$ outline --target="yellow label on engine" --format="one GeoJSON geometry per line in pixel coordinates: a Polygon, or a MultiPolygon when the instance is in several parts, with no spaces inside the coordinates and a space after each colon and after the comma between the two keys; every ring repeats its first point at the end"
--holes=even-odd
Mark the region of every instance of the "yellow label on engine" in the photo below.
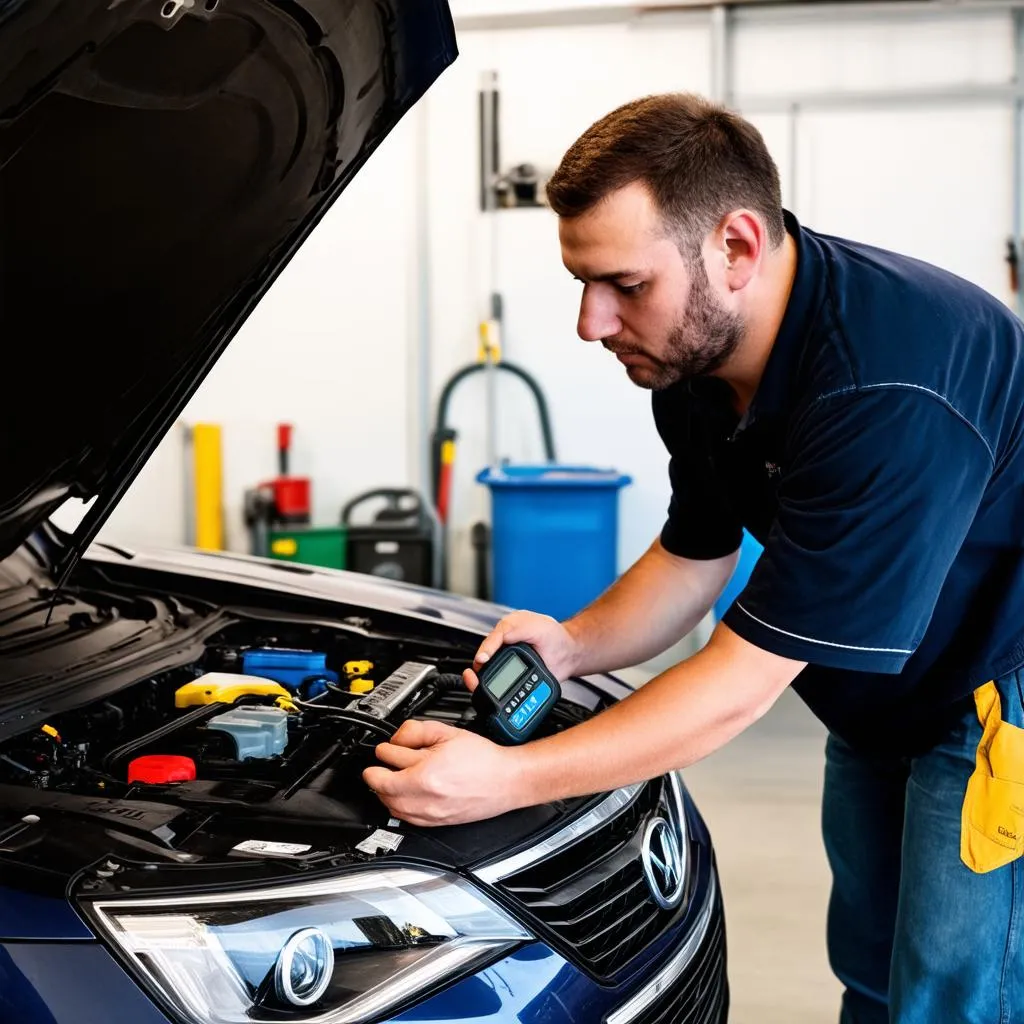
{"type": "Polygon", "coordinates": [[[372,691],[375,685],[374,681],[367,679],[360,678],[352,680],[349,684],[349,693],[362,694],[372,691]]]}
{"type": "Polygon", "coordinates": [[[178,689],[175,693],[175,707],[184,708],[219,703],[233,703],[242,696],[253,695],[284,697],[291,697],[289,691],[275,681],[249,676],[226,673],[209,673],[178,689]]]}

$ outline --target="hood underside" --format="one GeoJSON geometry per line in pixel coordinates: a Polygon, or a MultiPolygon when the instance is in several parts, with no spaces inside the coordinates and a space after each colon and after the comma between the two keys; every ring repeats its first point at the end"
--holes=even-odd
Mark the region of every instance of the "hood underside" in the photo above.
{"type": "Polygon", "coordinates": [[[0,433],[5,440],[0,495],[0,558],[7,556],[66,497],[99,497],[82,528],[82,544],[92,536],[266,289],[366,159],[457,53],[445,0],[15,0],[0,0],[0,330],[6,359],[0,433]]]}

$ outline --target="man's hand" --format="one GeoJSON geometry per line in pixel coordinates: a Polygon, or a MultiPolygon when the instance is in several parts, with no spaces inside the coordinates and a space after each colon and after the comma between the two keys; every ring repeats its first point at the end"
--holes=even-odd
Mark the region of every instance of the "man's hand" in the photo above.
{"type": "Polygon", "coordinates": [[[429,826],[458,824],[497,816],[517,806],[509,797],[519,789],[514,783],[517,764],[514,752],[473,733],[437,722],[409,720],[400,727],[390,742],[380,744],[376,749],[378,760],[392,767],[370,767],[363,772],[364,780],[395,817],[412,824],[429,826]]]}
{"type": "Polygon", "coordinates": [[[561,683],[577,671],[581,652],[578,642],[566,626],[549,616],[527,611],[517,611],[502,619],[482,643],[474,659],[473,669],[467,669],[464,673],[464,679],[468,688],[473,691],[479,682],[476,673],[494,656],[502,646],[522,641],[533,646],[549,669],[561,683]]]}

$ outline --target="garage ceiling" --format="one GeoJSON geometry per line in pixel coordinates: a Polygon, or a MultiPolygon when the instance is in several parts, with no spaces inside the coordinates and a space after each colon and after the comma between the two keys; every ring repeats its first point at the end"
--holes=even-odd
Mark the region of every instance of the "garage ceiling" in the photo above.
{"type": "Polygon", "coordinates": [[[801,8],[849,7],[868,12],[897,13],[906,14],[919,9],[924,13],[951,14],[1024,8],[1024,0],[632,0],[501,0],[449,0],[459,29],[518,27],[613,21],[633,18],[639,15],[706,11],[715,8],[726,8],[736,12],[761,10],[785,16],[786,12],[799,13],[801,8]]]}

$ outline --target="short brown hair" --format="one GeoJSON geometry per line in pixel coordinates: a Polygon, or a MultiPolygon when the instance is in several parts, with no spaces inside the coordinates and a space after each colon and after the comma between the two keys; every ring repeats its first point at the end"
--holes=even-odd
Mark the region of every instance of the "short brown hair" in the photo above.
{"type": "Polygon", "coordinates": [[[549,203],[559,216],[571,218],[583,214],[616,190],[638,181],[647,187],[669,230],[679,235],[681,248],[695,250],[727,214],[737,208],[750,208],[765,219],[771,245],[776,248],[785,238],[779,173],[759,131],[742,117],[695,94],[672,93],[646,97],[621,106],[591,126],[570,148],[546,187],[549,203]]]}

